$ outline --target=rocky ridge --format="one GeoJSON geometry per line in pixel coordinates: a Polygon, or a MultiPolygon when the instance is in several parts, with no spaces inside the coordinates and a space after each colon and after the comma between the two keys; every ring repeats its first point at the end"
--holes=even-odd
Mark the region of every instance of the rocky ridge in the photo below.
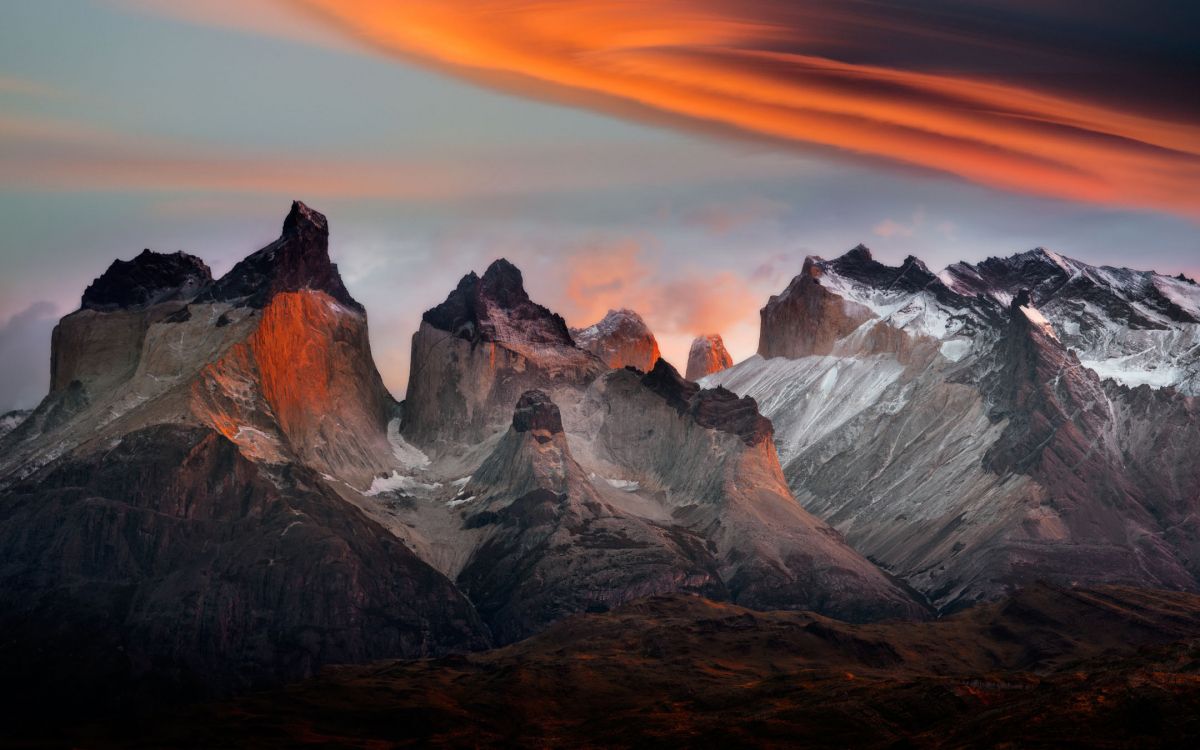
{"type": "Polygon", "coordinates": [[[1168,310],[1148,287],[1159,289],[1165,278],[1139,272],[1093,268],[1040,251],[969,266],[960,263],[936,275],[913,257],[894,268],[880,264],[862,246],[833,261],[807,258],[799,276],[763,309],[759,356],[704,380],[753,397],[773,423],[788,482],[805,507],[844,532],[852,545],[927,595],[938,606],[952,608],[995,597],[1034,579],[1197,588],[1192,513],[1200,478],[1195,460],[1181,456],[1169,468],[1160,460],[1162,446],[1194,440],[1196,405],[1186,376],[1157,391],[1104,380],[1085,357],[1113,360],[1127,342],[1121,335],[1105,339],[1118,350],[1095,349],[1097,338],[1073,348],[1100,310],[1109,322],[1158,316],[1152,334],[1187,338],[1192,324],[1180,319],[1167,326],[1168,310]]]}

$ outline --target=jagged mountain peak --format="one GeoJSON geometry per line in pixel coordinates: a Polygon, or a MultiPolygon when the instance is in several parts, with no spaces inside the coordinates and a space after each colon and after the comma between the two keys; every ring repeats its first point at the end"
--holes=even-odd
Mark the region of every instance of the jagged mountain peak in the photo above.
{"type": "Polygon", "coordinates": [[[445,301],[424,313],[423,320],[436,328],[468,340],[520,345],[548,344],[574,348],[575,344],[563,318],[531,300],[524,286],[522,273],[514,264],[503,258],[491,263],[481,277],[471,271],[464,276],[445,301]]]}
{"type": "Polygon", "coordinates": [[[183,252],[161,253],[145,249],[132,260],[115,260],[101,276],[97,278],[86,288],[81,300],[81,308],[104,311],[119,309],[140,309],[162,302],[176,300],[188,300],[194,297],[213,281],[209,267],[199,258],[183,252]]]}
{"type": "Polygon", "coordinates": [[[860,263],[873,262],[874,258],[872,252],[865,244],[860,243],[835,260],[847,263],[860,263]]]}
{"type": "Polygon", "coordinates": [[[499,258],[491,263],[487,268],[479,281],[480,290],[482,295],[505,307],[514,307],[530,300],[529,296],[524,287],[523,275],[519,268],[505,258],[499,258]]]}
{"type": "Polygon", "coordinates": [[[328,221],[325,215],[311,208],[299,200],[294,200],[289,213],[285,219],[282,230],[282,235],[287,236],[305,232],[311,232],[328,235],[328,221]]]}
{"type": "Polygon", "coordinates": [[[328,253],[329,230],[326,216],[295,200],[283,225],[281,237],[239,262],[203,295],[201,299],[228,302],[262,309],[277,293],[310,289],[327,293],[337,301],[361,313],[366,311],[349,293],[328,253]]]}

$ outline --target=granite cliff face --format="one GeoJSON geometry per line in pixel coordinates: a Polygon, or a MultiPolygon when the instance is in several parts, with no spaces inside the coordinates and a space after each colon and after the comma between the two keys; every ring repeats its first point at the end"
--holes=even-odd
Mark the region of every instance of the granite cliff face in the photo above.
{"type": "Polygon", "coordinates": [[[65,317],[53,336],[53,388],[42,404],[0,439],[0,513],[4,519],[0,581],[6,661],[40,652],[47,683],[90,659],[75,697],[101,705],[138,696],[221,692],[308,675],[325,663],[428,654],[486,646],[491,635],[455,584],[407,549],[364,498],[375,477],[399,465],[387,431],[394,407],[371,360],[364,312],[345,290],[328,255],[325,217],[296,202],[279,239],[212,282],[203,263],[189,256],[143,253],[130,262],[119,261],[87,289],[80,310],[65,317]]]}
{"type": "Polygon", "coordinates": [[[529,300],[520,271],[503,258],[492,263],[481,277],[468,273],[442,304],[426,312],[412,343],[411,373],[406,395],[402,431],[405,438],[422,449],[436,453],[462,443],[478,444],[501,433],[511,414],[512,406],[526,389],[543,389],[552,394],[558,389],[582,387],[607,367],[600,358],[577,347],[562,317],[529,300]]]}
{"type": "Polygon", "coordinates": [[[615,369],[630,366],[645,372],[650,371],[661,355],[655,337],[641,317],[631,309],[610,310],[602,320],[586,328],[570,330],[576,345],[595,354],[609,367],[615,369]]]}
{"type": "Polygon", "coordinates": [[[732,366],[733,362],[732,358],[724,345],[722,337],[718,334],[708,334],[694,338],[690,348],[686,371],[686,378],[691,381],[697,381],[706,376],[732,366]]]}
{"type": "Polygon", "coordinates": [[[786,292],[763,308],[760,355],[704,380],[754,397],[772,423],[789,484],[805,507],[844,533],[851,545],[924,593],[936,606],[953,608],[994,597],[1037,579],[1197,589],[1194,512],[1200,486],[1196,460],[1171,451],[1176,464],[1164,465],[1164,447],[1196,440],[1195,403],[1188,369],[1174,365],[1187,359],[1195,325],[1161,301],[1169,289],[1181,311],[1200,298],[1186,293],[1186,282],[1124,269],[1097,269],[1041,250],[970,266],[959,263],[936,275],[913,257],[895,268],[879,263],[861,246],[832,262],[810,257],[786,292]],[[1126,354],[1133,340],[1156,343],[1136,356],[1126,354]],[[1143,384],[1154,377],[1171,381],[1158,391],[1143,384]],[[1121,382],[1103,379],[1122,361],[1121,382]]]}

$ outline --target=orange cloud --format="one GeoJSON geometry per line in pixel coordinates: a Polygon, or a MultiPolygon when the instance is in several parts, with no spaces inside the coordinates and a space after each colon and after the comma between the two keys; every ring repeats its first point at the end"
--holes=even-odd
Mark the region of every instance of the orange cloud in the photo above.
{"type": "Polygon", "coordinates": [[[1052,44],[1031,50],[1018,37],[994,43],[980,30],[945,28],[928,19],[869,17],[875,4],[733,2],[729,0],[586,0],[550,3],[527,0],[290,0],[326,18],[368,46],[510,90],[623,113],[841,151],[949,173],[986,185],[1013,191],[1112,205],[1146,207],[1200,217],[1200,128],[1188,112],[1182,120],[1140,113],[1115,105],[1096,92],[1039,85],[1037,75],[1013,80],[974,73],[969,59],[948,72],[869,63],[871,50],[857,49],[852,35],[860,30],[885,49],[891,32],[899,50],[937,45],[983,55],[989,69],[1001,62],[1016,70],[1022,60],[1054,65],[1052,44]]]}
{"type": "Polygon", "coordinates": [[[757,312],[764,294],[753,289],[743,277],[728,271],[708,271],[684,267],[654,268],[641,261],[641,244],[629,239],[610,243],[593,243],[566,261],[553,288],[558,290],[542,301],[565,317],[572,326],[581,327],[594,323],[611,309],[631,308],[643,317],[657,338],[664,357],[677,366],[684,366],[692,338],[700,333],[721,333],[741,357],[754,352],[757,333],[757,312]]]}

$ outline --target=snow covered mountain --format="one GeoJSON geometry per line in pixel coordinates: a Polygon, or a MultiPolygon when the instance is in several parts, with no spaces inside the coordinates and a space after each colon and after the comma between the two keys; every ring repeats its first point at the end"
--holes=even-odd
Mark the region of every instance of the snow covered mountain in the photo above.
{"type": "Polygon", "coordinates": [[[1194,514],[1200,501],[1200,462],[1191,446],[1200,444],[1195,386],[1197,288],[1189,282],[1144,272],[1091,267],[1041,250],[973,265],[957,264],[936,275],[912,256],[896,268],[880,264],[861,246],[832,261],[810,257],[787,289],[763,307],[759,355],[702,381],[754,397],[772,422],[788,482],[805,507],[838,528],[854,547],[927,595],[939,607],[959,607],[1040,577],[1076,582],[1122,582],[1195,590],[1200,567],[1194,552],[1200,539],[1194,514]]]}

